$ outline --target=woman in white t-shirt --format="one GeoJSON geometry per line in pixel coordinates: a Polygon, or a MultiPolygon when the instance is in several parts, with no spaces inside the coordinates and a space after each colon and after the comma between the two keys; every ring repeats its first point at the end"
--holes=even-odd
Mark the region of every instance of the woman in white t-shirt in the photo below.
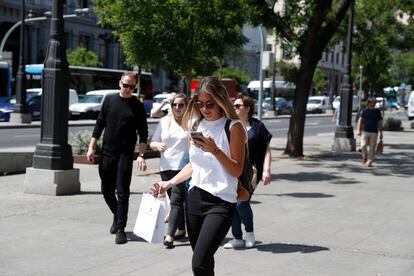
{"type": "Polygon", "coordinates": [[[214,275],[214,255],[225,237],[230,227],[235,210],[237,199],[237,190],[238,178],[242,172],[244,156],[244,144],[246,140],[246,131],[238,117],[229,99],[228,93],[222,83],[214,77],[205,77],[200,82],[183,118],[182,124],[186,130],[196,130],[203,133],[203,137],[196,139],[190,139],[191,143],[189,151],[190,161],[177,175],[170,180],[153,184],[151,190],[155,196],[191,177],[186,210],[187,220],[187,230],[193,251],[192,268],[194,275],[214,275]],[[224,129],[227,119],[231,119],[229,140],[224,129]]]}
{"type": "MultiPolygon", "coordinates": [[[[160,174],[163,181],[171,180],[187,163],[188,143],[187,134],[181,126],[182,119],[188,104],[188,98],[182,93],[173,95],[170,102],[172,112],[160,120],[153,135],[150,145],[152,149],[160,152],[160,174]]],[[[168,231],[163,244],[168,248],[173,248],[173,240],[185,237],[184,207],[184,203],[186,195],[186,186],[182,183],[167,190],[169,197],[170,195],[171,209],[168,221],[168,231]]]]}

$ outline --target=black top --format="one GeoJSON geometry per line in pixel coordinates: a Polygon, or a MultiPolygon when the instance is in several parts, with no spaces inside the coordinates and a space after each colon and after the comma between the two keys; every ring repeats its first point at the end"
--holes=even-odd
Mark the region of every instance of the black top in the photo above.
{"type": "Polygon", "coordinates": [[[123,98],[118,94],[113,94],[106,97],[103,103],[102,108],[97,119],[95,127],[93,132],[92,137],[99,139],[99,138],[105,128],[103,140],[103,146],[102,153],[105,155],[115,156],[122,153],[133,154],[137,140],[137,130],[139,137],[139,143],[147,143],[148,133],[148,128],[145,110],[143,104],[135,97],[123,98]]]}
{"type": "Polygon", "coordinates": [[[382,118],[380,110],[376,108],[372,109],[368,108],[365,108],[362,112],[361,117],[364,119],[363,124],[363,131],[377,133],[378,131],[378,121],[382,121],[382,118]]]}
{"type": "Polygon", "coordinates": [[[256,166],[257,172],[257,183],[259,183],[262,178],[263,170],[263,164],[267,147],[272,137],[271,133],[267,129],[263,123],[255,118],[251,118],[250,123],[251,127],[248,132],[248,137],[249,155],[251,163],[256,166]]]}

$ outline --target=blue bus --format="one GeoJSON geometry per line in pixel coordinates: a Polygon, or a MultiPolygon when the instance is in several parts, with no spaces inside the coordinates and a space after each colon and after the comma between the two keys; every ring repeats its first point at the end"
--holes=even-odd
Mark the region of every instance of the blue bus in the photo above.
{"type": "MultiPolygon", "coordinates": [[[[79,95],[84,95],[86,92],[94,90],[111,89],[117,89],[120,78],[125,71],[121,70],[104,68],[73,66],[69,65],[70,81],[69,88],[76,90],[79,95]]],[[[146,110],[148,114],[152,106],[153,100],[153,91],[152,74],[143,70],[140,79],[140,97],[144,104],[146,110]]],[[[27,88],[37,88],[41,87],[41,81],[44,65],[42,64],[30,64],[25,67],[27,79],[27,88]]]]}
{"type": "Polygon", "coordinates": [[[6,62],[0,61],[0,96],[11,96],[11,74],[12,76],[11,70],[11,66],[6,62]]]}

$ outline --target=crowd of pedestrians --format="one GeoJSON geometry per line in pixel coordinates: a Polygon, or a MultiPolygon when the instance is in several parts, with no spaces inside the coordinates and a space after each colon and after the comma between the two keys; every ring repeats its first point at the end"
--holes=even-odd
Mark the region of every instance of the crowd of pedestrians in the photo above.
{"type": "MultiPolygon", "coordinates": [[[[255,104],[252,98],[242,95],[232,103],[224,86],[219,80],[213,77],[205,77],[200,81],[192,98],[188,99],[184,93],[178,93],[173,95],[152,112],[152,116],[161,118],[150,141],[150,148],[160,152],[160,172],[161,180],[151,186],[151,191],[154,196],[165,193],[169,195],[171,208],[168,218],[168,230],[164,240],[165,248],[173,248],[175,239],[183,238],[187,234],[193,251],[192,268],[194,275],[214,275],[214,255],[222,244],[230,228],[233,238],[222,246],[227,249],[255,246],[253,212],[250,203],[255,188],[261,180],[267,186],[271,181],[271,162],[270,141],[272,136],[263,123],[253,117],[255,104]],[[237,201],[238,177],[242,174],[244,159],[246,154],[245,149],[249,151],[249,156],[254,172],[252,183],[253,188],[247,201],[237,201]],[[168,112],[162,109],[167,105],[171,106],[168,112]],[[243,239],[243,224],[245,232],[245,239],[243,239]]],[[[94,129],[87,156],[88,161],[93,161],[97,141],[104,131],[102,156],[99,168],[102,194],[113,216],[110,234],[116,234],[115,243],[122,244],[128,241],[124,230],[127,220],[132,167],[137,136],[139,137],[139,152],[137,160],[139,170],[146,170],[145,154],[148,136],[148,128],[143,104],[132,93],[137,83],[136,73],[126,71],[119,82],[120,92],[105,99],[94,129]]],[[[368,107],[362,111],[358,121],[357,134],[361,135],[362,163],[372,166],[378,134],[382,140],[382,118],[372,99],[368,99],[368,107]]]]}

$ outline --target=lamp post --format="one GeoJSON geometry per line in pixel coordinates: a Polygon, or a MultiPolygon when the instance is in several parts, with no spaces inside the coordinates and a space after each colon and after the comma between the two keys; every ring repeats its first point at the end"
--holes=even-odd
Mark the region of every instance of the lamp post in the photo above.
{"type": "Polygon", "coordinates": [[[258,119],[261,120],[263,114],[262,110],[263,92],[263,78],[264,80],[263,60],[265,43],[265,39],[263,29],[263,27],[258,25],[260,37],[261,46],[260,44],[260,49],[259,74],[260,83],[258,97],[258,119]]]}
{"type": "Polygon", "coordinates": [[[270,96],[270,102],[269,109],[267,112],[267,116],[273,116],[277,115],[276,108],[276,104],[275,100],[276,94],[276,61],[277,41],[277,34],[275,29],[274,32],[275,37],[274,44],[274,59],[272,60],[273,64],[272,80],[272,84],[270,96]]]}
{"type": "Polygon", "coordinates": [[[68,110],[69,72],[66,54],[66,49],[63,38],[63,0],[54,0],[50,32],[50,39],[47,50],[42,79],[42,85],[43,89],[42,96],[41,142],[36,147],[33,158],[33,168],[26,168],[26,178],[24,192],[29,193],[54,195],[71,194],[80,192],[79,173],[79,169],[73,169],[73,160],[71,147],[68,143],[68,110]]]}
{"type": "Polygon", "coordinates": [[[359,67],[360,75],[359,90],[359,99],[361,99],[363,95],[362,96],[363,90],[362,91],[363,77],[363,65],[360,65],[359,67]]]}
{"type": "Polygon", "coordinates": [[[351,75],[352,53],[352,31],[353,27],[354,7],[354,1],[352,1],[350,8],[348,21],[347,38],[347,46],[346,50],[347,58],[345,66],[346,70],[343,81],[340,91],[341,98],[340,99],[340,115],[339,124],[336,128],[334,142],[332,146],[332,150],[339,152],[350,152],[356,150],[356,145],[353,128],[351,123],[352,115],[352,102],[353,98],[352,83],[351,75]]]}
{"type": "Polygon", "coordinates": [[[22,22],[21,26],[20,37],[20,43],[19,62],[18,69],[16,77],[16,104],[14,110],[10,115],[10,122],[14,123],[18,123],[31,124],[31,115],[28,111],[26,100],[26,81],[25,67],[24,69],[25,63],[25,23],[24,25],[25,17],[25,0],[22,0],[21,22],[22,22]]]}
{"type": "MultiPolygon", "coordinates": [[[[1,43],[0,44],[0,60],[4,59],[3,58],[3,53],[5,45],[6,42],[9,37],[13,31],[23,24],[26,23],[38,21],[44,21],[50,19],[51,15],[51,13],[52,12],[48,11],[43,14],[46,16],[28,18],[17,22],[8,30],[2,39],[1,43]]],[[[89,8],[85,8],[81,9],[76,9],[74,10],[75,14],[69,14],[63,15],[63,18],[72,18],[84,15],[88,13],[89,13],[89,8]]]]}

